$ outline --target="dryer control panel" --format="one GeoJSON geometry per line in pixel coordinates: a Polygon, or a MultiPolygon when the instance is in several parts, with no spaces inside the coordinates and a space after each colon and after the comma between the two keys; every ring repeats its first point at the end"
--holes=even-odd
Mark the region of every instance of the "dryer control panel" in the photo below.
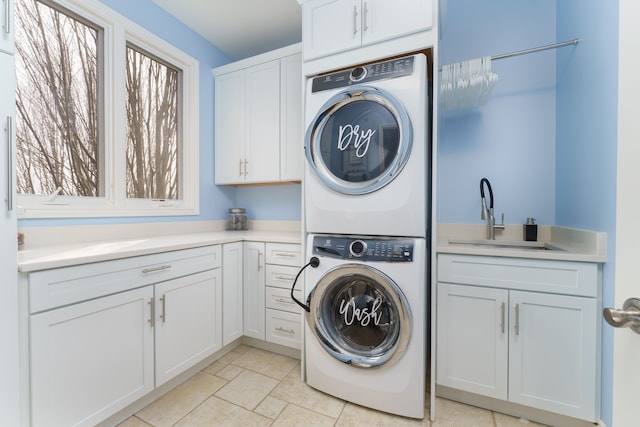
{"type": "Polygon", "coordinates": [[[315,255],[341,259],[350,259],[364,261],[401,262],[413,262],[413,256],[414,242],[410,239],[380,238],[360,237],[329,236],[314,236],[313,243],[313,252],[315,255]]]}
{"type": "Polygon", "coordinates": [[[313,78],[312,85],[312,93],[333,89],[380,80],[406,76],[412,74],[414,70],[414,56],[402,58],[364,65],[320,76],[313,78]]]}

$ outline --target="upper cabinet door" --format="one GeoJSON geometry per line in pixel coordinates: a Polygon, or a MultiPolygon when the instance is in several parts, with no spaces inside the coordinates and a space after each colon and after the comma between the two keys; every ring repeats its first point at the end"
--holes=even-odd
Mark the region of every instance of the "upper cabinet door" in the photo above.
{"type": "Polygon", "coordinates": [[[412,33],[426,30],[431,28],[433,19],[432,0],[362,0],[362,44],[364,45],[378,42],[412,33]]]}
{"type": "Polygon", "coordinates": [[[246,183],[273,182],[279,180],[280,136],[280,64],[279,59],[246,69],[246,116],[245,173],[246,183]]]}
{"type": "MultiPolygon", "coordinates": [[[[360,0],[316,0],[303,4],[303,52],[305,61],[334,53],[348,50],[359,47],[361,43],[362,19],[361,13],[362,9],[360,0]]],[[[396,1],[390,2],[389,8],[393,8],[396,1]]]]}
{"type": "Polygon", "coordinates": [[[15,0],[1,0],[0,21],[0,51],[11,54],[13,54],[15,50],[14,41],[15,23],[13,14],[14,4],[15,0]]]}
{"type": "Polygon", "coordinates": [[[244,181],[244,174],[245,130],[246,126],[245,111],[245,70],[235,72],[216,77],[215,82],[215,178],[216,184],[229,184],[244,181]]]}

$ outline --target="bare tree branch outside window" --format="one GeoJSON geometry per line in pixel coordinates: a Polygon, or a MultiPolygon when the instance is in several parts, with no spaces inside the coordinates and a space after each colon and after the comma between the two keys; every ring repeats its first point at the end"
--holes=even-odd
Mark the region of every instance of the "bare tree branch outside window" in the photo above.
{"type": "Polygon", "coordinates": [[[17,0],[15,9],[16,27],[16,63],[17,85],[16,97],[17,115],[17,189],[19,194],[49,194],[60,188],[60,194],[80,196],[101,196],[104,192],[99,181],[101,156],[99,140],[100,130],[98,66],[99,60],[101,29],[91,26],[68,13],[36,0],[17,0]]]}
{"type": "Polygon", "coordinates": [[[175,199],[179,197],[178,167],[180,154],[178,146],[179,71],[144,53],[130,44],[127,48],[127,74],[126,78],[127,98],[127,108],[126,193],[129,198],[175,199]]]}

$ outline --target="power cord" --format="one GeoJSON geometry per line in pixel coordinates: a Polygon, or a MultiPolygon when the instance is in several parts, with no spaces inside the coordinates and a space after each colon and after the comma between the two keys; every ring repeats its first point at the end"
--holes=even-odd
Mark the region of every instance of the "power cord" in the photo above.
{"type": "Polygon", "coordinates": [[[292,300],[305,310],[306,312],[310,312],[310,307],[306,304],[305,304],[300,301],[294,296],[294,292],[297,281],[302,272],[308,267],[310,266],[314,268],[318,267],[320,263],[319,259],[316,257],[312,257],[308,263],[300,269],[295,278],[291,290],[291,296],[292,300]]]}

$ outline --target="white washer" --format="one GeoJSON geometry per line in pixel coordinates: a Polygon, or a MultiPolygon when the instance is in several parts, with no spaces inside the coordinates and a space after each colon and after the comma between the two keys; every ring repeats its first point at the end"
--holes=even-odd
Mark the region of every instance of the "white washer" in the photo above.
{"type": "Polygon", "coordinates": [[[415,238],[355,237],[338,235],[308,235],[307,258],[318,257],[318,267],[308,267],[305,272],[305,297],[308,309],[305,318],[305,352],[306,380],[309,385],[324,392],[366,407],[408,417],[423,418],[425,401],[427,290],[425,265],[426,251],[425,239],[415,238]]]}
{"type": "Polygon", "coordinates": [[[427,59],[422,53],[412,56],[361,66],[309,79],[307,83],[306,105],[305,166],[305,219],[307,232],[368,235],[425,237],[427,226],[427,205],[430,195],[430,143],[428,132],[427,59]]]}

